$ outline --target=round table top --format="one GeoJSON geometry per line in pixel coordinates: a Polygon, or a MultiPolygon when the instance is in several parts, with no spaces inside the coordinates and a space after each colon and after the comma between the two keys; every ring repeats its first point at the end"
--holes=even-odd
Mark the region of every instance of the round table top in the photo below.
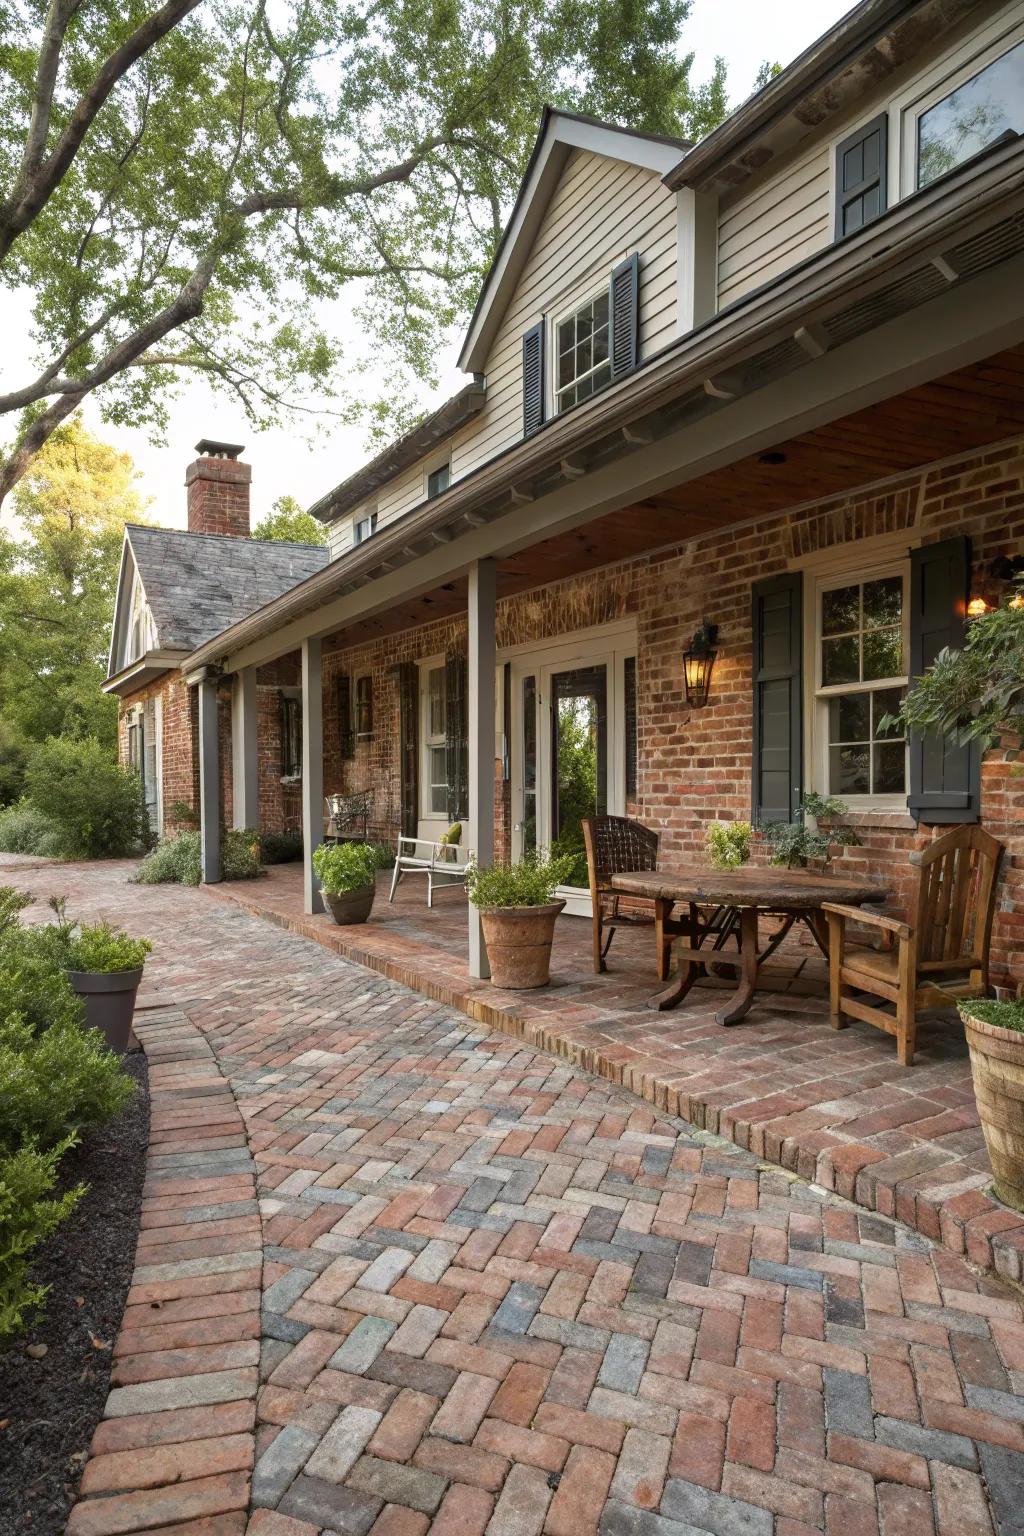
{"type": "Polygon", "coordinates": [[[763,908],[768,910],[791,911],[813,910],[828,902],[858,905],[884,901],[890,893],[888,889],[868,881],[803,869],[794,870],[769,866],[747,866],[730,870],[718,870],[694,864],[651,871],[631,871],[611,876],[611,885],[616,891],[646,898],[691,902],[701,905],[763,908]]]}

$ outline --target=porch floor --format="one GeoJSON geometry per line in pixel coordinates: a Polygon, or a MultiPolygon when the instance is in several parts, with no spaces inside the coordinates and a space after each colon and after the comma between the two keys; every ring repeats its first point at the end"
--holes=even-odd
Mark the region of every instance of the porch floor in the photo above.
{"type": "Polygon", "coordinates": [[[266,879],[206,887],[208,893],[286,927],[497,1029],[518,1036],[629,1089],[661,1108],[883,1214],[897,1217],[980,1264],[1020,1282],[1024,1255],[1024,1217],[988,1198],[991,1173],[978,1120],[963,1030],[954,1012],[936,1011],[920,1021],[916,1065],[905,1069],[896,1062],[893,1041],[865,1023],[835,1033],[828,1022],[825,965],[810,941],[784,944],[761,979],[767,986],[742,1024],[726,1030],[713,1022],[723,983],[700,983],[680,1008],[661,1015],[649,1005],[655,989],[653,934],[649,931],[620,932],[615,938],[606,975],[593,974],[590,920],[562,916],[557,925],[550,988],[530,993],[506,993],[468,975],[466,899],[461,887],[441,890],[428,911],[424,879],[406,878],[392,906],[387,899],[389,876],[381,876],[373,914],[365,925],[338,928],[329,917],[303,914],[301,865],[271,867],[266,879]]]}

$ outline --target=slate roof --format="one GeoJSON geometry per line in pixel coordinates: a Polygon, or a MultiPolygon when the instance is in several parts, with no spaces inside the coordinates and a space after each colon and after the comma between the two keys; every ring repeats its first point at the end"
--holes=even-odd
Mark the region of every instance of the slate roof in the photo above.
{"type": "Polygon", "coordinates": [[[327,547],[321,546],[195,533],[129,524],[126,532],[156,627],[160,648],[191,651],[324,567],[330,559],[327,547]]]}

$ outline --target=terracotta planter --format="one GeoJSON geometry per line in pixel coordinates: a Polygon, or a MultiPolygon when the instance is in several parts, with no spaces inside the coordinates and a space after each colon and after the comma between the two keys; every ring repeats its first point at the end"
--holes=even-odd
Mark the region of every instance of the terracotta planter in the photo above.
{"type": "Polygon", "coordinates": [[[366,922],[372,909],[375,895],[375,885],[371,884],[362,888],[341,893],[323,892],[323,899],[337,924],[353,924],[366,922]]]}
{"type": "Polygon", "coordinates": [[[85,1000],[86,1026],[98,1029],[104,1036],[109,1049],[119,1054],[125,1053],[130,1035],[137,993],[144,970],[140,967],[130,971],[99,973],[69,971],[68,976],[73,990],[85,1000]]]}
{"type": "Polygon", "coordinates": [[[481,908],[480,914],[493,986],[508,990],[526,990],[546,986],[549,980],[551,951],[555,920],[566,904],[560,900],[543,906],[498,908],[481,908]]]}
{"type": "Polygon", "coordinates": [[[965,1015],[963,1019],[969,1048],[975,1094],[987,1148],[994,1173],[994,1191],[999,1199],[1018,1210],[1024,1210],[1024,1033],[1008,1029],[965,1015]]]}

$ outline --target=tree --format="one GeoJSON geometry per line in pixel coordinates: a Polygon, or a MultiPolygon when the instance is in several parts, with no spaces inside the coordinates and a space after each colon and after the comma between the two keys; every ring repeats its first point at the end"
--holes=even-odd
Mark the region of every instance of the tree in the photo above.
{"type": "Polygon", "coordinates": [[[294,497],[286,494],[277,499],[273,505],[273,510],[257,523],[252,530],[252,537],[257,539],[323,545],[327,543],[327,532],[325,526],[317,519],[305,511],[294,497]]]}
{"type": "Polygon", "coordinates": [[[699,90],[688,85],[692,55],[679,56],[678,37],[693,0],[384,0],[372,7],[286,0],[200,8],[197,0],[93,0],[85,7],[76,0],[12,1],[0,14],[0,280],[30,292],[39,372],[0,393],[0,413],[12,437],[0,463],[1,501],[55,429],[94,393],[107,422],[163,428],[169,399],[193,373],[236,392],[257,428],[302,403],[302,390],[336,401],[335,415],[390,428],[408,406],[410,382],[431,379],[439,339],[468,309],[522,174],[545,100],[659,132],[700,135],[725,113],[724,66],[699,90]],[[338,293],[357,309],[367,336],[366,350],[346,358],[317,316],[338,293]],[[358,377],[381,351],[397,373],[375,401],[358,377]]]}
{"type": "Polygon", "coordinates": [[[112,747],[116,737],[117,702],[99,692],[106,670],[111,617],[125,523],[140,520],[143,511],[131,459],[92,436],[76,417],[54,431],[18,487],[14,500],[17,537],[6,537],[0,548],[0,721],[13,739],[40,742],[52,735],[95,736],[112,747]]]}

